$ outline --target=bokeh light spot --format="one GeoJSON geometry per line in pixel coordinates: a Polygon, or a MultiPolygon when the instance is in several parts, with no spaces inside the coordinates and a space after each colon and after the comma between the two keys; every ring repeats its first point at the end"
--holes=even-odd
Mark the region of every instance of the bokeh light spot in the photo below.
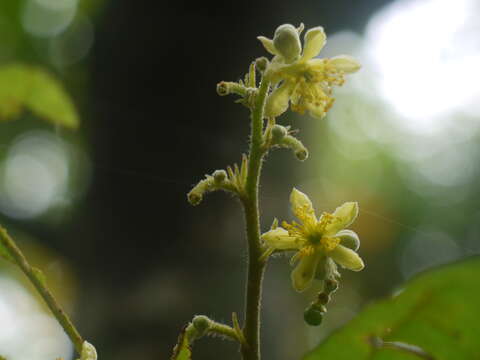
{"type": "Polygon", "coordinates": [[[415,132],[426,133],[437,131],[448,124],[452,113],[478,102],[480,95],[477,84],[480,79],[480,73],[475,70],[480,58],[480,41],[477,35],[480,28],[476,15],[480,9],[478,1],[474,0],[398,0],[374,15],[368,26],[365,49],[374,66],[378,92],[400,114],[404,117],[404,124],[415,132]]]}
{"type": "Polygon", "coordinates": [[[72,348],[69,340],[63,330],[53,317],[45,315],[36,300],[25,289],[14,280],[0,275],[0,316],[3,326],[0,327],[0,343],[1,355],[9,359],[26,360],[50,360],[60,358],[69,359],[73,354],[72,348]]]}
{"type": "Polygon", "coordinates": [[[64,142],[50,133],[46,132],[33,131],[25,134],[16,140],[9,151],[0,175],[0,210],[11,217],[18,218],[30,218],[40,215],[55,203],[62,200],[66,193],[69,171],[67,148],[64,142]]]}
{"type": "Polygon", "coordinates": [[[24,30],[32,35],[40,37],[50,37],[55,36],[61,33],[67,28],[74,18],[77,10],[77,4],[78,0],[55,1],[49,0],[28,0],[24,7],[21,20],[24,30]]]}

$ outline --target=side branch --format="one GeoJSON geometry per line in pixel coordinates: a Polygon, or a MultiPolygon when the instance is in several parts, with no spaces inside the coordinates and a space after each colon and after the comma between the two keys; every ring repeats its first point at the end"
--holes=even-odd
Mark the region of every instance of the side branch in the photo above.
{"type": "Polygon", "coordinates": [[[62,327],[73,343],[78,354],[81,354],[84,341],[66,313],[62,309],[53,295],[46,285],[42,275],[39,270],[30,265],[21,251],[16,245],[14,241],[3,227],[0,227],[0,241],[16,263],[31,282],[44,300],[62,327]]]}
{"type": "Polygon", "coordinates": [[[186,325],[180,334],[178,341],[173,350],[173,354],[170,360],[184,360],[191,359],[191,349],[195,341],[203,336],[212,335],[217,335],[232,340],[237,341],[244,346],[245,344],[245,340],[242,332],[239,326],[236,313],[232,314],[233,327],[217,322],[203,315],[198,315],[193,318],[191,322],[186,325]]]}

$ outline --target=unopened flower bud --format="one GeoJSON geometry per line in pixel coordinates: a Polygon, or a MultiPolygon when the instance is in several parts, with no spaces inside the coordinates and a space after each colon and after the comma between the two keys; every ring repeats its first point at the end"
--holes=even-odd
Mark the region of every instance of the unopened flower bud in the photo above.
{"type": "Polygon", "coordinates": [[[198,315],[193,318],[192,323],[197,332],[197,337],[201,337],[204,336],[209,329],[211,325],[211,320],[206,316],[202,315],[198,315]]]}
{"type": "Polygon", "coordinates": [[[229,94],[229,89],[228,85],[225,81],[221,81],[223,82],[218,83],[216,88],[217,92],[217,94],[221,96],[225,96],[229,94]]]}
{"type": "Polygon", "coordinates": [[[84,341],[82,345],[81,354],[80,360],[97,360],[97,353],[95,347],[91,344],[86,341],[84,341]]]}
{"type": "Polygon", "coordinates": [[[286,128],[283,126],[277,124],[272,127],[272,138],[274,142],[274,143],[278,143],[283,140],[283,139],[287,134],[288,133],[286,128]]]}
{"type": "Polygon", "coordinates": [[[311,326],[319,326],[323,320],[323,316],[326,311],[325,307],[323,306],[320,307],[313,304],[312,304],[305,310],[304,315],[304,319],[307,324],[311,326]]]}
{"type": "Polygon", "coordinates": [[[255,66],[257,70],[261,73],[263,73],[266,69],[268,67],[269,63],[268,59],[265,57],[260,57],[255,60],[255,66]]]}
{"type": "Polygon", "coordinates": [[[328,293],[322,292],[318,294],[317,301],[318,304],[325,305],[330,301],[330,295],[328,293]]]}
{"type": "Polygon", "coordinates": [[[199,204],[202,200],[202,195],[194,192],[189,192],[187,196],[188,200],[189,201],[191,205],[195,206],[199,204]]]}
{"type": "Polygon", "coordinates": [[[214,179],[214,181],[216,184],[220,184],[224,182],[227,177],[227,175],[226,171],[222,169],[223,170],[217,170],[212,174],[214,179]]]}
{"type": "Polygon", "coordinates": [[[286,63],[291,63],[297,59],[300,54],[301,50],[301,45],[298,32],[296,28],[289,24],[285,24],[278,27],[275,32],[274,36],[273,41],[275,48],[282,56],[285,60],[286,63]]]}
{"type": "Polygon", "coordinates": [[[287,134],[278,145],[289,148],[293,151],[295,155],[298,160],[303,161],[307,159],[308,157],[308,151],[302,143],[295,137],[291,135],[287,134]]]}
{"type": "Polygon", "coordinates": [[[298,160],[303,161],[307,159],[308,157],[308,151],[305,149],[301,149],[295,152],[295,156],[296,156],[298,160]]]}
{"type": "Polygon", "coordinates": [[[340,244],[354,251],[358,250],[360,246],[360,242],[359,238],[357,234],[351,230],[345,229],[346,230],[341,230],[337,235],[340,239],[340,244]]]}

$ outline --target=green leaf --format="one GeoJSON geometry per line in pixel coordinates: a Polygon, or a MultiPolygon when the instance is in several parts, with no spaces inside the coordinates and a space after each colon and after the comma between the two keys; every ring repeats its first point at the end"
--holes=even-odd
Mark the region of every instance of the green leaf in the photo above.
{"type": "Polygon", "coordinates": [[[173,350],[173,354],[171,358],[171,360],[191,360],[191,352],[190,345],[187,334],[187,328],[185,328],[180,334],[178,338],[177,344],[175,346],[173,350]]]}
{"type": "Polygon", "coordinates": [[[387,360],[416,359],[455,360],[480,359],[480,343],[479,339],[480,319],[480,258],[476,256],[462,262],[442,267],[422,274],[408,283],[400,294],[390,299],[379,302],[370,306],[342,329],[332,335],[322,344],[305,357],[304,360],[323,360],[327,359],[344,360],[387,360]]]}
{"type": "Polygon", "coordinates": [[[79,124],[79,118],[74,106],[70,98],[59,82],[42,69],[36,67],[18,64],[11,65],[0,67],[0,120],[8,120],[13,119],[19,116],[24,107],[41,118],[54,124],[73,129],[77,128],[79,124]]]}

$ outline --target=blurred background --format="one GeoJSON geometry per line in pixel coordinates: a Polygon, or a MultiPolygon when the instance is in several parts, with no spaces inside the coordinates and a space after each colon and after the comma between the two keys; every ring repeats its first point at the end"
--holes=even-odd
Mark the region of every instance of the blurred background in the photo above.
{"type": "MultiPolygon", "coordinates": [[[[205,314],[217,320],[229,322],[232,310],[242,314],[246,256],[241,206],[224,194],[211,194],[195,209],[187,204],[186,193],[203,175],[236,162],[247,149],[248,111],[230,98],[217,98],[215,83],[241,79],[253,59],[267,55],[255,36],[272,37],[276,27],[283,23],[324,26],[329,40],[321,56],[354,55],[364,67],[336,92],[336,105],[323,121],[288,112],[277,120],[300,130],[299,137],[310,150],[310,158],[301,164],[286,150],[272,152],[264,169],[261,200],[263,230],[267,230],[274,216],[290,221],[288,197],[293,185],[309,195],[318,211],[331,211],[342,202],[355,199],[360,205],[360,217],[353,227],[363,242],[359,252],[368,266],[360,273],[343,272],[343,280],[321,328],[308,327],[303,321],[303,310],[319,288],[298,295],[290,285],[288,258],[272,259],[265,277],[263,321],[263,352],[266,359],[297,359],[357,313],[365,304],[390,293],[419,271],[480,252],[479,166],[480,114],[480,24],[480,2],[473,0],[272,1],[254,2],[137,2],[125,0],[4,0],[0,2],[0,66],[16,63],[39,65],[58,77],[73,99],[83,122],[77,132],[54,128],[25,110],[19,120],[0,123],[0,223],[8,229],[35,265],[43,269],[53,290],[75,321],[82,335],[97,346],[101,359],[169,359],[179,331],[195,314],[205,314]]],[[[12,360],[74,358],[71,344],[21,274],[3,261],[0,267],[0,354],[12,360]]],[[[237,344],[207,338],[195,343],[194,358],[198,360],[237,356],[237,344]]]]}

